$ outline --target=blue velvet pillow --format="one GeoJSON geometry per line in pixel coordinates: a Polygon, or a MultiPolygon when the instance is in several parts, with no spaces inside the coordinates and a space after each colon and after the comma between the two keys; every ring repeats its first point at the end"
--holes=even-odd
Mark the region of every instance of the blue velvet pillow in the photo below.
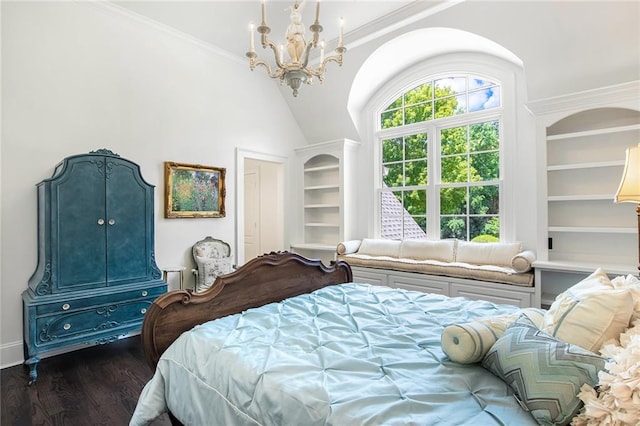
{"type": "Polygon", "coordinates": [[[524,408],[528,409],[535,419],[542,424],[567,425],[577,413],[583,404],[577,396],[583,384],[596,385],[598,381],[598,372],[604,368],[605,359],[578,346],[561,341],[537,328],[524,314],[496,341],[482,361],[482,365],[509,385],[524,408]]]}

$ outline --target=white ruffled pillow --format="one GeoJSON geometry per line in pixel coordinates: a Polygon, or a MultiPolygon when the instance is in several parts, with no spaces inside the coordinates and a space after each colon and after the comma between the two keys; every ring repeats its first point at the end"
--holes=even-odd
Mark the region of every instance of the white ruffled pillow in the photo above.
{"type": "Polygon", "coordinates": [[[599,382],[597,386],[597,391],[589,385],[583,385],[578,397],[584,402],[584,406],[579,415],[574,418],[572,422],[573,426],[613,425],[626,426],[637,425],[640,421],[640,320],[635,320],[634,326],[619,336],[620,344],[608,343],[603,346],[601,354],[611,360],[605,364],[605,370],[599,373],[599,382]]]}

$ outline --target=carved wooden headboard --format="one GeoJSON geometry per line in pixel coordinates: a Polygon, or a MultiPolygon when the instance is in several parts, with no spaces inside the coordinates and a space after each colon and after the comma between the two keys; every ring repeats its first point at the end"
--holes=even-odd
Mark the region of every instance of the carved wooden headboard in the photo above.
{"type": "Polygon", "coordinates": [[[314,291],[323,287],[352,281],[352,272],[347,262],[337,261],[326,267],[320,260],[311,260],[297,254],[286,252],[271,253],[253,259],[232,273],[218,277],[211,287],[202,293],[194,293],[190,290],[175,290],[161,296],[153,302],[145,316],[142,328],[142,339],[146,360],[154,370],[160,357],[170,344],[184,332],[199,324],[221,317],[241,312],[247,309],[281,301],[287,298],[314,291]]]}

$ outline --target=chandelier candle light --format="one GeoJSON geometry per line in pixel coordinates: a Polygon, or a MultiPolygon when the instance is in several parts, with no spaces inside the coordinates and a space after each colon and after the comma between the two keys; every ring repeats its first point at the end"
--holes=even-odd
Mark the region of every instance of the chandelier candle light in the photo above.
{"type": "Polygon", "coordinates": [[[323,29],[319,22],[320,0],[316,2],[315,21],[309,28],[312,34],[312,39],[308,43],[304,37],[305,29],[302,23],[302,14],[306,1],[296,2],[289,8],[291,22],[287,28],[285,35],[287,44],[278,46],[267,37],[271,30],[266,21],[266,7],[265,0],[261,0],[262,23],[257,27],[257,31],[261,36],[261,43],[263,48],[270,47],[273,51],[277,69],[273,71],[269,62],[257,58],[254,39],[255,31],[254,25],[250,23],[250,50],[245,54],[249,59],[250,68],[252,72],[256,66],[261,65],[265,67],[269,76],[273,78],[280,78],[281,84],[285,82],[293,91],[293,95],[297,96],[302,83],[311,84],[315,76],[322,84],[326,65],[332,61],[342,65],[343,55],[346,50],[343,43],[343,20],[340,18],[340,29],[338,43],[335,55],[325,57],[324,47],[325,43],[319,40],[319,36],[323,29]],[[312,48],[320,48],[320,58],[319,65],[315,68],[309,66],[309,55],[312,48]],[[290,60],[285,62],[285,48],[290,60]]]}

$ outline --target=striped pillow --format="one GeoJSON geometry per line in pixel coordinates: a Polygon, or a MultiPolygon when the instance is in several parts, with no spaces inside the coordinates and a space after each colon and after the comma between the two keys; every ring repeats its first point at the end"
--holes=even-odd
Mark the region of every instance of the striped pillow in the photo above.
{"type": "Polygon", "coordinates": [[[452,361],[463,364],[479,363],[496,341],[505,331],[511,325],[524,313],[537,326],[541,326],[544,319],[544,310],[535,308],[523,308],[513,313],[480,318],[470,322],[450,325],[444,328],[441,337],[441,345],[444,352],[452,361]]]}
{"type": "Polygon", "coordinates": [[[605,359],[578,346],[561,341],[537,328],[524,314],[496,341],[483,360],[482,365],[510,386],[521,404],[525,407],[540,424],[568,425],[577,414],[583,404],[577,396],[583,384],[594,386],[598,383],[598,372],[604,368],[605,359]]]}

